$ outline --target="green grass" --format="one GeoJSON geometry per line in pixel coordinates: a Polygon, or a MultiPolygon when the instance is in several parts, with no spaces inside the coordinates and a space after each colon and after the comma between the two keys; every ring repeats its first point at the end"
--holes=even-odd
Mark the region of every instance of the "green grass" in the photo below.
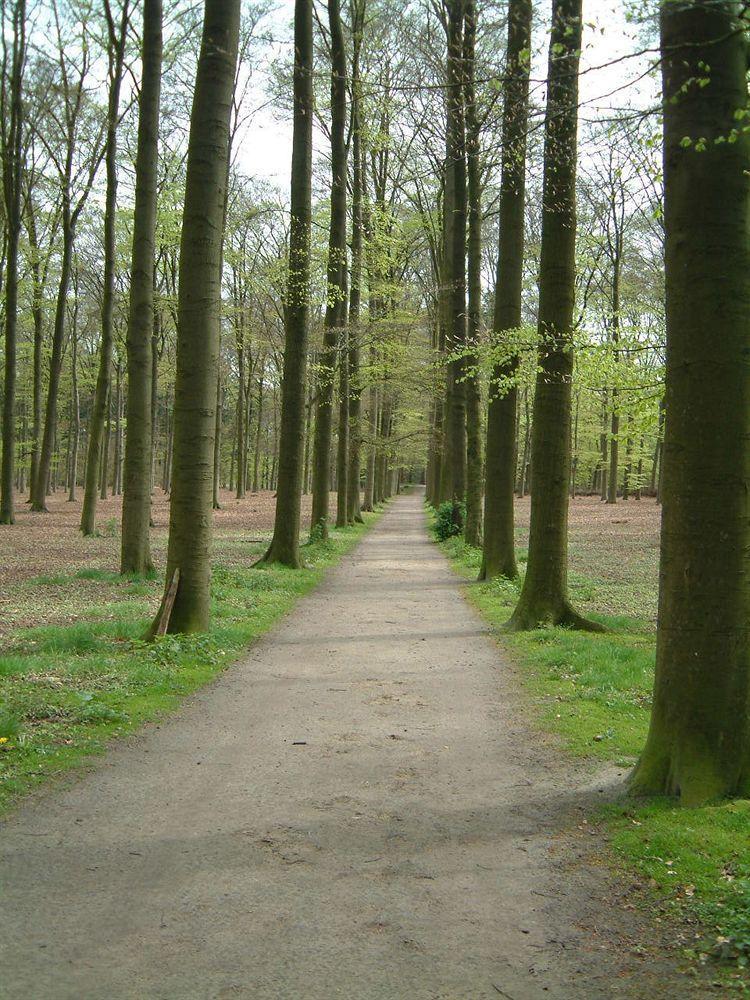
{"type": "Polygon", "coordinates": [[[378,515],[365,515],[365,524],[331,531],[329,540],[304,547],[306,568],[296,571],[277,566],[251,566],[262,553],[265,543],[223,545],[212,573],[212,624],[209,633],[197,636],[166,636],[147,644],[142,639],[162,590],[161,580],[124,577],[102,570],[84,570],[26,581],[29,589],[61,588],[60,602],[69,602],[71,587],[77,591],[76,619],[73,623],[15,630],[0,653],[0,814],[39,783],[84,764],[94,754],[102,752],[111,739],[133,732],[139,725],[172,710],[183,697],[208,682],[235,659],[321,580],[327,568],[353,547],[378,515]],[[101,604],[100,584],[107,583],[108,603],[101,604]]]}
{"type": "MultiPolygon", "coordinates": [[[[573,604],[608,626],[608,633],[583,633],[560,628],[544,628],[522,634],[502,632],[518,597],[520,581],[473,582],[466,590],[467,597],[496,631],[501,642],[523,666],[524,681],[538,726],[559,736],[570,754],[627,767],[634,765],[648,731],[655,656],[654,624],[636,615],[642,603],[642,579],[630,589],[626,581],[618,585],[623,615],[599,615],[593,610],[602,594],[596,578],[572,575],[569,583],[573,604]]],[[[703,961],[714,958],[729,966],[728,983],[747,990],[744,967],[750,962],[750,802],[727,802],[696,809],[680,808],[672,800],[628,801],[607,808],[604,817],[617,863],[640,875],[661,907],[678,915],[698,918],[703,928],[688,955],[703,961]]],[[[481,552],[457,537],[439,543],[457,572],[468,579],[475,578],[481,562],[481,552]]],[[[520,565],[524,569],[525,553],[521,552],[520,565]]],[[[611,592],[611,580],[601,585],[611,592]]]]}

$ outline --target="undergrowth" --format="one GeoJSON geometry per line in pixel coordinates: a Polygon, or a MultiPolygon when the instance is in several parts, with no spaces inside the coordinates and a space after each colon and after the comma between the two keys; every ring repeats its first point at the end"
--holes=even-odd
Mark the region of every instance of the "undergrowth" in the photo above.
{"type": "Polygon", "coordinates": [[[111,739],[133,732],[141,724],[174,708],[180,699],[212,679],[319,582],[326,569],[355,545],[377,515],[369,514],[364,524],[330,531],[330,539],[304,547],[305,569],[252,565],[265,549],[266,540],[222,547],[212,573],[212,627],[205,635],[165,636],[148,643],[142,639],[161,596],[162,582],[155,574],[148,578],[126,577],[96,568],[30,580],[24,585],[32,594],[48,588],[51,617],[58,591],[60,601],[68,600],[71,587],[77,591],[76,621],[14,630],[0,650],[0,812],[42,781],[83,764],[93,754],[100,753],[111,739]],[[114,595],[103,604],[97,594],[103,581],[114,595]]]}
{"type": "MultiPolygon", "coordinates": [[[[632,768],[644,744],[648,728],[655,661],[655,625],[637,615],[643,595],[628,596],[628,566],[624,563],[619,588],[623,613],[617,616],[596,613],[600,584],[594,576],[570,575],[570,590],[573,606],[608,626],[603,635],[550,627],[519,634],[502,631],[519,596],[521,579],[475,582],[481,562],[481,550],[467,545],[461,536],[439,542],[457,572],[471,581],[465,593],[524,669],[522,674],[539,726],[559,735],[570,754],[632,768]]],[[[683,917],[699,919],[703,929],[685,954],[700,961],[717,961],[729,968],[727,983],[750,994],[745,970],[750,962],[750,802],[724,802],[701,808],[678,807],[673,800],[624,801],[608,806],[603,816],[616,857],[625,868],[640,875],[659,905],[683,917]]],[[[521,573],[525,570],[526,552],[519,551],[521,573]]]]}

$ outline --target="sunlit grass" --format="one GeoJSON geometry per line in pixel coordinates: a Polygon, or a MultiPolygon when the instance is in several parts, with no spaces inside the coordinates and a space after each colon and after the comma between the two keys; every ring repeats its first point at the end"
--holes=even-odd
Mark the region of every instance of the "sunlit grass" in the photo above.
{"type": "Polygon", "coordinates": [[[304,547],[306,567],[298,571],[276,566],[253,566],[267,544],[261,540],[249,544],[237,536],[232,544],[224,538],[212,573],[212,624],[208,634],[195,636],[166,636],[148,644],[142,640],[162,593],[162,582],[155,574],[149,578],[122,577],[107,570],[87,569],[27,581],[23,589],[34,595],[41,588],[50,588],[47,598],[51,619],[61,606],[68,610],[74,594],[76,622],[14,629],[0,651],[0,812],[44,779],[84,764],[91,755],[101,752],[109,741],[174,708],[183,697],[209,681],[234,660],[321,580],[327,568],[353,547],[378,515],[368,514],[364,525],[331,530],[329,541],[304,547]],[[107,584],[107,601],[103,604],[97,584],[107,584]]]}
{"type": "MultiPolygon", "coordinates": [[[[655,633],[653,623],[637,616],[644,603],[643,583],[617,582],[623,612],[617,616],[596,614],[597,602],[609,603],[613,581],[607,581],[604,601],[597,578],[571,575],[570,590],[574,605],[607,625],[608,633],[595,634],[550,627],[519,634],[502,631],[519,596],[520,581],[497,580],[487,583],[471,582],[464,592],[495,631],[500,642],[523,668],[520,672],[532,706],[532,722],[559,735],[567,751],[576,756],[626,767],[634,765],[645,741],[649,723],[655,659],[655,633]]],[[[727,802],[697,809],[679,808],[674,801],[662,799],[647,803],[632,801],[607,808],[605,816],[613,850],[620,863],[644,878],[652,893],[668,908],[696,916],[704,926],[689,956],[724,962],[731,971],[728,984],[745,990],[744,969],[750,958],[750,802],[727,802]]],[[[440,544],[456,571],[469,580],[476,580],[482,553],[456,537],[440,544]]],[[[520,567],[523,573],[526,554],[521,552],[520,567]]]]}

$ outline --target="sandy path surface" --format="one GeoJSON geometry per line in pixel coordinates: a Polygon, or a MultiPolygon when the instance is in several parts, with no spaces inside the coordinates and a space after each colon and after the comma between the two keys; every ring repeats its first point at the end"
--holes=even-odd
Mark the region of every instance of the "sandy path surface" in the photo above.
{"type": "Polygon", "coordinates": [[[460,594],[460,584],[425,532],[421,495],[400,497],[354,553],[238,664],[162,724],[145,729],[80,780],[36,797],[15,813],[0,831],[0,997],[66,1000],[161,998],[451,1000],[689,996],[690,983],[667,964],[632,953],[632,941],[647,933],[613,898],[602,869],[592,863],[579,818],[602,788],[525,728],[512,670],[460,594]]]}

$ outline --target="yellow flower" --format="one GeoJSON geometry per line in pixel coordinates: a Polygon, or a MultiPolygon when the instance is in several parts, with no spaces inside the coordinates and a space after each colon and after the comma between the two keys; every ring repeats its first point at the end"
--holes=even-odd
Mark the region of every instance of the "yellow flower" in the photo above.
{"type": "Polygon", "coordinates": [[[8,742],[8,737],[0,737],[0,744],[4,744],[8,742]]]}

